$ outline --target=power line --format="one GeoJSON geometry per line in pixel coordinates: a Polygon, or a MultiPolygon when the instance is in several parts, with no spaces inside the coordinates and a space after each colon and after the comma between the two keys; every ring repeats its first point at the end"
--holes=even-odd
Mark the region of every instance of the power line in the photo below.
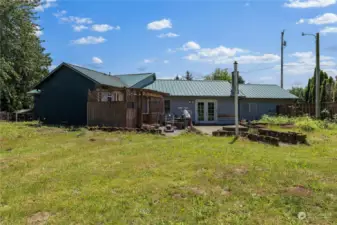
{"type": "Polygon", "coordinates": [[[240,73],[245,73],[245,74],[254,72],[259,71],[261,71],[271,69],[276,67],[274,66],[269,66],[271,67],[267,67],[254,70],[246,71],[240,71],[240,73]]]}

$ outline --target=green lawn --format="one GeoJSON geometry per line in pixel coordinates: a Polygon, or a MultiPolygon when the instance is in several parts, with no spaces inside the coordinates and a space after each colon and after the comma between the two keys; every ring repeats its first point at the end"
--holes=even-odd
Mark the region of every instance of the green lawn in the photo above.
{"type": "Polygon", "coordinates": [[[171,138],[144,134],[89,132],[83,129],[75,131],[59,128],[35,127],[30,123],[0,123],[0,224],[155,224],[337,224],[337,130],[321,130],[308,134],[311,146],[289,146],[275,147],[243,140],[231,144],[232,138],[211,137],[188,134],[171,138]],[[302,221],[298,217],[299,212],[304,212],[306,216],[302,221]]]}

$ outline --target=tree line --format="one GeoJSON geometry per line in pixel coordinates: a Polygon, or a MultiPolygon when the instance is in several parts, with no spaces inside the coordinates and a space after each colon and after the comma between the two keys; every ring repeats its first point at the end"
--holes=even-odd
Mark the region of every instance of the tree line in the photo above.
{"type": "MultiPolygon", "coordinates": [[[[327,103],[336,102],[337,100],[337,76],[335,79],[322,70],[320,72],[320,101],[323,103],[327,103]]],[[[316,97],[315,92],[316,94],[316,75],[314,72],[314,74],[308,81],[307,85],[304,87],[292,87],[291,91],[289,92],[299,97],[300,101],[302,101],[308,103],[315,103],[316,97]]]]}
{"type": "MultiPolygon", "coordinates": [[[[228,69],[224,69],[216,68],[215,71],[210,74],[203,77],[204,80],[220,80],[227,81],[231,83],[232,81],[232,77],[230,73],[229,74],[228,69]]],[[[185,80],[190,81],[194,79],[194,78],[191,72],[187,71],[186,72],[184,76],[175,75],[177,76],[173,79],[176,80],[185,80]]],[[[245,82],[245,80],[239,74],[238,79],[238,83],[240,84],[244,84],[245,82]]]]}
{"type": "Polygon", "coordinates": [[[50,56],[41,45],[42,42],[36,33],[40,28],[34,21],[38,19],[34,10],[41,2],[37,0],[21,1],[15,0],[0,0],[0,105],[0,111],[14,111],[19,109],[32,107],[32,97],[26,93],[45,76],[48,74],[48,68],[51,64],[51,60],[50,56]]]}

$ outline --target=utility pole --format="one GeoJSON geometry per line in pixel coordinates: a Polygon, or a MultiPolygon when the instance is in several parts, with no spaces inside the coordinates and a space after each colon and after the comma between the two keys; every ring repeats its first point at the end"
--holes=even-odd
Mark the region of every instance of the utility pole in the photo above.
{"type": "Polygon", "coordinates": [[[316,58],[315,79],[315,87],[316,85],[315,92],[315,115],[318,120],[320,117],[320,34],[319,32],[315,34],[308,34],[302,33],[302,36],[308,36],[306,35],[314,36],[316,41],[316,58]]]}
{"type": "Polygon", "coordinates": [[[316,113],[316,118],[320,118],[320,35],[319,31],[316,35],[316,93],[315,97],[316,108],[315,115],[316,113]]]}
{"type": "Polygon", "coordinates": [[[234,80],[231,82],[234,82],[234,86],[233,84],[234,90],[234,96],[235,114],[235,134],[238,138],[239,134],[239,126],[238,103],[238,90],[238,64],[235,60],[234,65],[234,80]]]}
{"type": "Polygon", "coordinates": [[[284,35],[285,31],[284,29],[281,33],[281,80],[280,84],[281,88],[283,88],[283,84],[284,74],[283,75],[284,69],[283,71],[284,63],[284,47],[286,47],[286,42],[284,40],[284,35]]]}

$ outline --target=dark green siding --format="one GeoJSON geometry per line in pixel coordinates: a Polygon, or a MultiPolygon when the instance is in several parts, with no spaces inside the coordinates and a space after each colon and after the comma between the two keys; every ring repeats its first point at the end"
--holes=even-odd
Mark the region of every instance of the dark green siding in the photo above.
{"type": "Polygon", "coordinates": [[[41,120],[48,124],[57,124],[80,125],[85,125],[87,121],[87,98],[89,89],[94,89],[95,83],[76,72],[65,66],[63,66],[50,77],[40,84],[37,88],[41,90],[41,94],[35,97],[35,116],[41,120]]]}

